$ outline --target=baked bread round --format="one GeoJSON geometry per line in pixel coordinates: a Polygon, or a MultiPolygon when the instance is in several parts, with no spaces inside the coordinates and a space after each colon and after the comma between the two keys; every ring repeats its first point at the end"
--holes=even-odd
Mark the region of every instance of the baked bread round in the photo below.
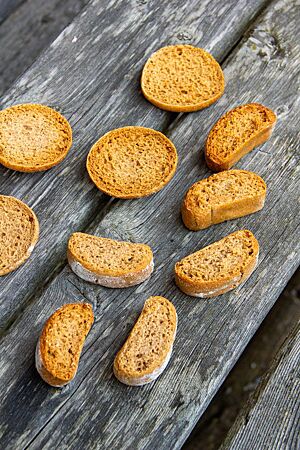
{"type": "Polygon", "coordinates": [[[199,110],[208,107],[222,96],[225,86],[224,75],[220,66],[211,54],[200,48],[189,45],[172,45],[161,48],[157,51],[149,58],[144,67],[141,79],[141,85],[142,91],[147,100],[156,106],[167,111],[180,112],[190,112],[199,110]]]}
{"type": "Polygon", "coordinates": [[[72,144],[72,131],[69,123],[66,118],[52,108],[38,104],[19,104],[0,111],[0,163],[4,166],[11,169],[24,172],[33,172],[46,170],[54,166],[63,160],[66,156],[72,144]]]}
{"type": "Polygon", "coordinates": [[[103,136],[94,144],[89,153],[87,159],[87,170],[92,180],[101,191],[113,197],[127,199],[147,196],[156,192],[163,188],[171,179],[175,172],[177,164],[177,152],[175,146],[166,136],[159,132],[148,128],[132,126],[111,130],[103,136]]]}
{"type": "Polygon", "coordinates": [[[39,224],[36,216],[32,209],[24,203],[16,198],[9,196],[0,195],[0,276],[6,275],[16,269],[29,258],[38,239],[39,233],[39,224]]]}

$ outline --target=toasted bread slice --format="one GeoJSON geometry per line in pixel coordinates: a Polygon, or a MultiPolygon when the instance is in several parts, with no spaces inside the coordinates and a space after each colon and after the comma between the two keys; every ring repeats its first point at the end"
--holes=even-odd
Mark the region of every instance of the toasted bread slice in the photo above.
{"type": "Polygon", "coordinates": [[[142,91],[147,100],[156,106],[167,111],[182,112],[196,111],[209,106],[217,100],[223,94],[225,85],[223,71],[215,59],[208,53],[204,50],[190,45],[173,45],[164,47],[155,52],[148,60],[145,65],[142,73],[141,84],[142,91]]]}
{"type": "Polygon", "coordinates": [[[146,300],[143,310],[126,341],[121,349],[116,356],[113,368],[116,378],[123,383],[128,385],[137,386],[143,385],[154,381],[163,371],[167,365],[171,356],[173,344],[175,338],[177,326],[177,315],[174,305],[168,300],[159,296],[154,296],[146,300]]]}
{"type": "Polygon", "coordinates": [[[247,230],[239,230],[208,246],[184,258],[175,265],[175,278],[177,286],[185,293],[194,297],[208,298],[217,296],[227,292],[235,288],[247,280],[257,265],[259,250],[259,245],[253,234],[247,230]]]}
{"type": "Polygon", "coordinates": [[[0,277],[16,269],[27,260],[31,254],[38,239],[39,233],[39,224],[36,216],[32,209],[22,202],[14,197],[8,196],[0,195],[0,277]]]}
{"type": "Polygon", "coordinates": [[[186,227],[194,231],[204,229],[214,224],[240,217],[256,212],[263,208],[266,194],[266,185],[263,179],[253,172],[242,170],[231,170],[229,171],[224,171],[197,182],[187,191],[182,206],[182,215],[183,221],[186,227]]]}
{"type": "Polygon", "coordinates": [[[6,167],[15,170],[25,172],[33,172],[46,170],[54,166],[63,160],[66,156],[72,144],[72,130],[66,118],[56,111],[49,107],[37,104],[19,104],[3,110],[0,113],[0,163],[6,167]]]}
{"type": "Polygon", "coordinates": [[[36,367],[40,375],[44,381],[52,386],[59,387],[66,385],[75,377],[77,370],[82,349],[86,337],[89,332],[94,320],[92,308],[90,304],[84,304],[76,303],[74,304],[66,304],[53,313],[46,322],[43,329],[36,348],[36,367]]]}
{"type": "Polygon", "coordinates": [[[166,136],[159,132],[148,128],[130,126],[113,130],[101,137],[94,145],[90,151],[87,160],[87,170],[92,180],[98,188],[105,193],[111,196],[125,199],[142,197],[147,196],[156,192],[163,188],[171,179],[175,172],[177,164],[177,152],[175,146],[166,136]]]}
{"type": "Polygon", "coordinates": [[[212,170],[216,172],[229,169],[246,154],[256,147],[264,143],[271,135],[276,122],[276,116],[274,112],[261,104],[253,103],[239,106],[229,111],[222,117],[218,120],[211,130],[206,141],[205,156],[208,167],[212,170]]]}
{"type": "Polygon", "coordinates": [[[87,281],[107,287],[114,288],[121,288],[133,286],[141,283],[150,277],[154,266],[152,249],[147,245],[113,240],[82,233],[73,233],[69,239],[68,248],[68,261],[73,271],[80,277],[87,281]]]}

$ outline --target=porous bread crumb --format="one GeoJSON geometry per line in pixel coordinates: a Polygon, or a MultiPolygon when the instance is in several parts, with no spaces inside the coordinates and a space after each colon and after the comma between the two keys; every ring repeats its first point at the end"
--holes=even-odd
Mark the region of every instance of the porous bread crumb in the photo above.
{"type": "Polygon", "coordinates": [[[61,114],[49,107],[38,104],[19,104],[0,111],[0,163],[9,168],[20,171],[29,172],[40,171],[48,169],[57,164],[65,158],[72,144],[72,131],[68,122],[61,114]]]}
{"type": "Polygon", "coordinates": [[[44,374],[43,378],[47,381],[47,371],[50,379],[55,380],[57,384],[65,384],[71,380],[76,374],[80,356],[85,339],[93,323],[94,319],[93,313],[91,305],[78,303],[74,304],[66,304],[52,314],[45,324],[39,342],[40,352],[44,374]]]}
{"type": "Polygon", "coordinates": [[[259,250],[259,246],[257,241],[253,234],[248,230],[239,230],[208,246],[184,258],[175,264],[175,277],[177,285],[185,292],[191,295],[219,290],[226,287],[225,292],[237,286],[245,280],[249,276],[256,266],[259,250]]]}
{"type": "Polygon", "coordinates": [[[273,111],[266,107],[256,103],[252,103],[239,106],[229,111],[217,121],[209,133],[206,143],[205,154],[207,163],[210,168],[215,171],[228,169],[242,157],[256,146],[261,144],[268,139],[276,122],[276,116],[273,111]]]}
{"type": "Polygon", "coordinates": [[[160,132],[147,128],[130,126],[113,130],[101,137],[93,146],[89,153],[87,160],[87,170],[92,180],[99,189],[109,195],[120,198],[135,198],[147,196],[158,191],[168,183],[173,176],[175,172],[177,164],[177,153],[175,147],[171,141],[160,132]]]}
{"type": "Polygon", "coordinates": [[[242,216],[258,211],[263,207],[266,193],[266,185],[263,179],[255,173],[243,170],[230,170],[218,173],[197,182],[188,190],[185,196],[182,207],[182,215],[185,225],[192,230],[196,230],[203,229],[211,225],[242,216]]]}
{"type": "MultiPolygon", "coordinates": [[[[175,338],[177,323],[177,316],[175,308],[171,302],[164,298],[159,296],[149,297],[145,304],[140,316],[123,346],[116,356],[114,364],[114,371],[119,379],[123,378],[137,380],[153,373],[163,365],[171,350],[175,338]]],[[[152,381],[150,376],[149,381],[152,381]]]]}
{"type": "Polygon", "coordinates": [[[151,264],[153,258],[153,254],[151,249],[148,245],[114,240],[110,239],[77,232],[72,234],[68,243],[68,250],[75,259],[87,269],[101,275],[115,276],[115,277],[130,273],[136,273],[144,269],[151,264]]]}
{"type": "Polygon", "coordinates": [[[31,208],[21,201],[13,197],[0,195],[0,276],[4,275],[14,270],[22,264],[30,255],[38,239],[39,231],[39,225],[36,216],[31,208]]]}
{"type": "Polygon", "coordinates": [[[195,111],[207,107],[217,100],[224,93],[224,76],[221,68],[215,59],[208,53],[204,50],[190,45],[173,45],[164,47],[155,52],[148,60],[145,65],[142,73],[141,84],[143,94],[150,102],[159,107],[169,111],[182,112],[195,111]]]}

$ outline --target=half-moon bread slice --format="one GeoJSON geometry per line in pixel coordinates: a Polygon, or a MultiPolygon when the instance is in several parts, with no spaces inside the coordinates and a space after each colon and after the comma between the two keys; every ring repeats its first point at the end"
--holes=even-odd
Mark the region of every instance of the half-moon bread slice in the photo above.
{"type": "Polygon", "coordinates": [[[163,297],[155,296],[146,300],[143,310],[126,341],[121,349],[116,356],[113,368],[116,378],[123,383],[128,385],[137,386],[143,385],[154,381],[163,371],[167,365],[171,356],[173,344],[175,338],[177,326],[177,314],[175,308],[171,302],[163,297]]]}
{"type": "Polygon", "coordinates": [[[263,179],[255,173],[243,170],[231,170],[218,173],[197,182],[187,191],[182,206],[182,215],[183,221],[186,227],[194,231],[204,229],[212,225],[247,215],[256,212],[263,208],[266,194],[266,185],[263,179]]]}
{"type": "Polygon", "coordinates": [[[39,233],[39,224],[36,216],[32,209],[20,200],[15,197],[0,195],[0,276],[6,275],[16,269],[28,259],[31,254],[38,239],[39,233]]]}
{"type": "Polygon", "coordinates": [[[110,239],[77,232],[72,234],[68,243],[68,261],[73,271],[80,277],[89,282],[112,288],[121,288],[133,286],[141,283],[150,277],[154,267],[152,250],[148,245],[114,240],[110,239]]]}
{"type": "Polygon", "coordinates": [[[89,332],[94,320],[92,308],[90,304],[75,303],[73,304],[66,304],[53,313],[48,319],[44,326],[36,348],[36,367],[40,375],[44,381],[52,386],[60,387],[68,383],[75,377],[77,370],[82,349],[86,337],[89,332]]]}
{"type": "Polygon", "coordinates": [[[245,282],[254,270],[258,262],[259,248],[258,242],[252,233],[248,230],[239,230],[208,246],[184,258],[175,264],[175,281],[179,288],[187,295],[204,298],[216,297],[233,289],[245,282]]]}
{"type": "Polygon", "coordinates": [[[276,115],[272,110],[260,104],[254,103],[239,106],[229,111],[217,121],[209,133],[206,143],[205,154],[206,161],[209,168],[216,172],[229,169],[246,154],[256,147],[264,143],[271,135],[276,122],[276,115]]]}

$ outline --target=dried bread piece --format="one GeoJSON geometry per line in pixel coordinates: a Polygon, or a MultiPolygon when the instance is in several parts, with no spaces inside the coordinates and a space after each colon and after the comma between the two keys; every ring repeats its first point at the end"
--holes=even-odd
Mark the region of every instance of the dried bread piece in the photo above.
{"type": "Polygon", "coordinates": [[[156,192],[163,188],[171,179],[175,172],[177,164],[177,153],[174,145],[166,136],[159,132],[148,128],[129,126],[110,131],[99,139],[93,146],[89,153],[87,160],[87,170],[92,180],[98,188],[105,193],[111,196],[125,199],[142,197],[147,196],[156,192]]]}
{"type": "Polygon", "coordinates": [[[122,288],[136,285],[141,283],[150,277],[154,267],[152,250],[148,245],[142,244],[118,241],[77,232],[72,234],[69,240],[68,247],[68,261],[73,271],[80,277],[87,281],[111,288],[122,288]]]}
{"type": "Polygon", "coordinates": [[[252,103],[239,106],[229,111],[217,121],[209,133],[206,143],[205,154],[206,161],[209,168],[216,172],[229,169],[246,154],[256,147],[264,143],[271,135],[276,122],[276,116],[274,112],[268,108],[258,103],[252,103]]]}
{"type": "Polygon", "coordinates": [[[72,130],[66,118],[52,108],[38,104],[19,104],[0,111],[0,163],[6,167],[15,170],[25,172],[31,172],[47,170],[62,161],[66,156],[72,144],[72,130]]]}
{"type": "Polygon", "coordinates": [[[14,197],[8,196],[0,195],[0,277],[16,269],[27,260],[31,254],[38,239],[39,233],[39,224],[36,216],[32,209],[27,206],[26,204],[14,197]]]}
{"type": "Polygon", "coordinates": [[[263,179],[255,173],[243,170],[231,170],[221,172],[199,181],[192,185],[186,194],[182,206],[182,218],[186,227],[194,231],[204,229],[212,225],[253,213],[263,208],[266,194],[266,185],[263,179]]]}
{"type": "Polygon", "coordinates": [[[177,326],[177,314],[175,308],[171,302],[163,297],[155,296],[146,300],[143,310],[126,341],[121,349],[116,356],[113,368],[116,378],[123,383],[128,385],[137,386],[143,385],[154,381],[163,371],[167,365],[171,356],[173,344],[175,338],[177,326]]]}
{"type": "Polygon", "coordinates": [[[208,53],[204,50],[190,45],[173,45],[164,47],[155,52],[148,60],[145,65],[142,73],[141,84],[142,91],[146,99],[156,106],[167,111],[182,112],[196,111],[209,106],[221,97],[224,91],[225,85],[223,71],[213,56],[208,53]]]}
{"type": "Polygon", "coordinates": [[[235,288],[247,280],[256,267],[258,261],[259,245],[253,234],[248,230],[239,230],[208,246],[184,258],[175,264],[175,281],[179,288],[185,293],[191,296],[205,298],[209,298],[217,296],[227,292],[235,288]]]}
{"type": "Polygon", "coordinates": [[[87,335],[94,321],[94,317],[91,305],[84,303],[75,303],[73,304],[66,304],[53,313],[46,322],[43,329],[36,348],[36,367],[40,375],[44,381],[52,386],[59,387],[63,386],[68,383],[75,377],[77,370],[82,349],[87,335]]]}

